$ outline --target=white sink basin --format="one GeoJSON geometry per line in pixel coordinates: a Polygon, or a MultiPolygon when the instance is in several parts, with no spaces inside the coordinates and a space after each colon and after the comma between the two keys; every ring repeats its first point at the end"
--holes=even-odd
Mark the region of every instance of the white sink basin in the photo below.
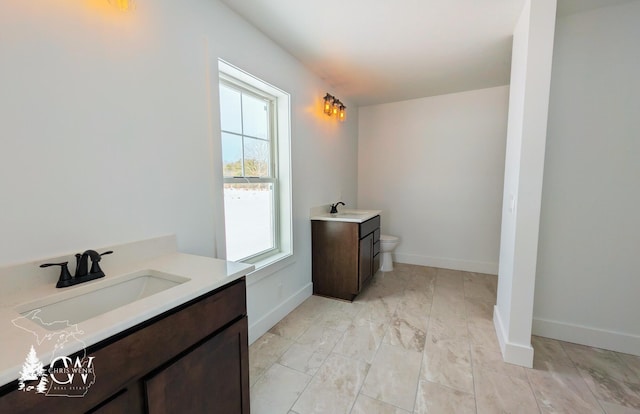
{"type": "Polygon", "coordinates": [[[18,306],[16,311],[46,329],[52,331],[84,321],[184,283],[191,279],[151,270],[145,270],[121,277],[112,279],[105,279],[86,285],[80,285],[72,291],[59,294],[18,306]]]}

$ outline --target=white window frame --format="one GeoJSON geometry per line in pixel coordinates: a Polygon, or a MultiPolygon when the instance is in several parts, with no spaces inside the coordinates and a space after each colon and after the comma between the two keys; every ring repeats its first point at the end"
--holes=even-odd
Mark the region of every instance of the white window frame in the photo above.
{"type": "MultiPolygon", "coordinates": [[[[270,124],[271,168],[270,177],[223,177],[223,183],[269,183],[273,184],[274,204],[274,248],[256,253],[240,261],[253,264],[258,270],[293,255],[292,215],[291,196],[290,119],[290,96],[285,92],[220,59],[218,64],[219,72],[219,84],[223,84],[261,98],[267,99],[270,103],[270,124]]],[[[220,144],[222,137],[222,129],[220,135],[220,144]]],[[[226,244],[226,234],[223,238],[226,244]]]]}

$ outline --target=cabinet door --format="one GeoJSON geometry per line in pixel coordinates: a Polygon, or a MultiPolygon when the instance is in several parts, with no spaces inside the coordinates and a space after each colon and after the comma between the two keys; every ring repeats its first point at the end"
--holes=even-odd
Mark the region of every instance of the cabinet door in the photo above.
{"type": "Polygon", "coordinates": [[[359,273],[358,292],[354,293],[359,293],[366,282],[373,274],[373,233],[367,234],[367,236],[360,240],[359,257],[359,273]]]}
{"type": "Polygon", "coordinates": [[[249,378],[248,355],[247,319],[246,316],[209,339],[150,378],[145,381],[146,397],[150,414],[175,413],[236,413],[249,414],[249,378]]]}
{"type": "Polygon", "coordinates": [[[358,231],[359,227],[358,223],[322,221],[312,221],[312,277],[314,294],[339,298],[351,301],[359,291],[359,236],[358,231]]]}
{"type": "MultiPolygon", "coordinates": [[[[141,393],[139,394],[134,391],[124,389],[97,407],[87,412],[87,414],[99,414],[144,413],[144,404],[141,398],[141,393]]],[[[140,387],[135,387],[138,392],[140,387]]]]}

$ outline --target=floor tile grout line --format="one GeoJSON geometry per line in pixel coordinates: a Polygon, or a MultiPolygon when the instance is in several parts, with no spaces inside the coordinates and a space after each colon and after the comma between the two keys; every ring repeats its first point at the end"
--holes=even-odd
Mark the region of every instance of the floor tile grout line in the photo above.
{"type": "Polygon", "coordinates": [[[465,324],[467,332],[467,341],[469,356],[473,387],[473,394],[475,410],[476,414],[478,413],[478,402],[477,395],[478,397],[477,382],[475,364],[471,347],[471,333],[469,329],[469,320],[467,310],[467,302],[465,299],[464,303],[465,309],[465,324]]]}
{"type": "MultiPolygon", "coordinates": [[[[376,348],[374,354],[371,359],[371,363],[364,361],[367,365],[367,372],[356,394],[355,393],[356,397],[350,407],[348,413],[352,413],[353,409],[358,398],[361,395],[372,365],[378,353],[390,328],[390,321],[388,318],[385,323],[385,332],[376,348]]],[[[394,314],[397,307],[397,303],[392,313],[394,314]]],[[[371,321],[369,322],[378,323],[375,321],[371,321]]],[[[380,297],[376,297],[377,300],[380,297]]]]}
{"type": "Polygon", "coordinates": [[[473,392],[466,391],[455,387],[430,380],[425,380],[421,379],[420,381],[425,382],[436,385],[440,387],[445,388],[452,391],[464,394],[466,394],[475,398],[475,396],[473,392]]]}
{"type": "Polygon", "coordinates": [[[434,280],[434,286],[433,291],[434,291],[429,308],[429,312],[427,326],[425,332],[425,344],[422,351],[421,361],[420,364],[421,364],[420,369],[418,373],[418,378],[413,406],[412,413],[416,413],[418,394],[420,390],[420,383],[422,380],[422,372],[425,364],[424,360],[426,356],[426,346],[431,325],[432,321],[431,322],[433,306],[435,300],[437,284],[437,271],[434,280]]]}
{"type": "MultiPolygon", "coordinates": [[[[352,360],[356,362],[360,362],[360,360],[349,357],[349,356],[334,352],[337,345],[344,337],[347,333],[348,329],[343,332],[341,337],[336,342],[331,350],[325,358],[323,365],[332,353],[336,355],[343,358],[352,360]]],[[[352,403],[349,408],[349,413],[352,411],[360,393],[370,369],[371,364],[365,361],[361,361],[366,363],[367,367],[367,371],[364,379],[358,391],[354,396],[355,397],[352,403]]],[[[289,410],[291,412],[296,403],[321,369],[319,368],[311,377],[309,381],[291,406],[289,410]]],[[[321,317],[328,310],[324,310],[316,319],[320,319],[321,317]]],[[[357,315],[352,318],[350,318],[353,325],[355,322],[355,318],[357,315]]],[[[382,340],[376,350],[376,355],[379,348],[382,343],[382,340]]],[[[369,322],[376,323],[378,322],[366,319],[369,322]]],[[[330,327],[325,329],[331,329],[330,327]]]]}
{"type": "MultiPolygon", "coordinates": [[[[309,380],[305,386],[300,392],[296,399],[295,400],[288,409],[288,411],[294,411],[293,408],[309,386],[315,377],[315,375],[319,372],[320,368],[318,368],[318,370],[309,379],[309,380]]],[[[326,358],[323,363],[326,362],[326,358]]]]}
{"type": "Polygon", "coordinates": [[[544,412],[541,406],[541,403],[538,398],[534,389],[534,387],[532,383],[528,374],[528,368],[525,368],[525,378],[526,376],[527,383],[536,403],[537,408],[538,406],[538,410],[541,414],[545,413],[544,412]]]}
{"type": "MultiPolygon", "coordinates": [[[[288,411],[294,411],[293,408],[297,402],[301,397],[312,382],[322,367],[326,362],[329,357],[333,352],[333,351],[337,345],[342,339],[346,333],[346,332],[342,332],[342,336],[336,342],[329,353],[328,353],[323,362],[313,375],[312,374],[309,380],[296,399],[290,406],[288,411]]],[[[320,319],[321,315],[327,311],[325,310],[320,314],[318,314],[314,321],[320,319]]],[[[313,324],[308,328],[310,329],[313,324]]],[[[326,328],[329,329],[331,328],[326,328]]],[[[338,355],[340,354],[335,354],[338,355]]]]}
{"type": "Polygon", "coordinates": [[[584,377],[580,369],[573,359],[571,358],[570,353],[565,347],[564,342],[566,341],[556,340],[572,365],[578,374],[580,379],[586,386],[586,387],[594,398],[598,405],[601,409],[603,414],[608,412],[603,406],[601,401],[589,385],[587,381],[584,377]]]}
{"type": "MultiPolygon", "coordinates": [[[[376,348],[376,349],[370,363],[365,361],[367,365],[367,372],[364,379],[357,392],[356,397],[351,405],[350,409],[349,409],[348,413],[352,413],[354,407],[357,400],[360,395],[367,395],[362,393],[362,389],[363,389],[370,371],[372,365],[382,345],[390,327],[390,320],[386,319],[384,323],[385,327],[385,332],[376,348]]],[[[375,321],[368,319],[369,322],[375,323],[379,323],[379,321],[375,321]]],[[[374,300],[379,298],[377,296],[374,300]]],[[[395,307],[393,312],[395,314],[395,307]]]]}
{"type": "Polygon", "coordinates": [[[634,355],[623,353],[624,352],[610,351],[613,352],[619,362],[629,369],[630,372],[633,373],[634,377],[636,377],[637,381],[623,381],[629,384],[636,385],[640,385],[640,372],[637,372],[629,367],[627,362],[623,359],[622,355],[629,355],[633,356],[634,355]]]}
{"type": "MultiPolygon", "coordinates": [[[[371,360],[371,363],[367,363],[368,367],[367,374],[357,393],[354,401],[350,408],[349,413],[351,413],[357,401],[359,396],[363,395],[373,399],[400,409],[407,411],[402,408],[388,402],[379,400],[375,398],[362,393],[362,389],[363,389],[367,379],[371,366],[384,342],[385,338],[389,333],[391,329],[391,323],[394,316],[391,316],[391,319],[386,319],[385,323],[385,332],[380,342],[377,347],[375,352],[371,360]]],[[[395,315],[401,301],[398,302],[392,312],[389,312],[393,315],[395,315]]],[[[404,298],[406,291],[406,287],[403,287],[402,292],[402,297],[404,298]]],[[[375,323],[379,323],[376,321],[369,321],[375,323]]],[[[418,384],[420,379],[418,374],[418,384]]],[[[414,408],[415,406],[415,396],[414,398],[414,408]]],[[[399,348],[404,349],[403,346],[399,348]]],[[[386,345],[394,346],[390,344],[386,345]]],[[[416,390],[416,396],[417,394],[417,388],[416,390]]],[[[415,410],[411,410],[412,413],[415,410]]]]}
{"type": "MultiPolygon", "coordinates": [[[[296,341],[301,337],[313,326],[313,322],[317,321],[320,317],[320,313],[313,318],[312,323],[300,334],[294,339],[287,338],[283,336],[273,332],[267,331],[267,332],[286,340],[291,342],[286,348],[268,368],[266,368],[262,374],[258,376],[258,377],[254,383],[254,387],[260,380],[276,363],[282,366],[295,371],[300,373],[300,371],[279,363],[281,359],[293,345],[298,342],[296,341]]],[[[296,399],[289,409],[290,412],[293,407],[313,378],[312,375],[305,387],[300,394],[296,399]]],[[[297,308],[296,308],[290,312],[285,317],[293,313],[297,308]]]]}
{"type": "MultiPolygon", "coordinates": [[[[257,384],[260,379],[266,374],[266,372],[270,370],[274,364],[278,362],[282,356],[283,355],[285,354],[294,342],[292,340],[292,343],[287,346],[285,350],[277,357],[275,361],[271,363],[268,367],[266,367],[262,373],[257,377],[255,382],[253,382],[253,385],[257,384]]],[[[268,331],[266,332],[286,340],[290,340],[287,338],[285,338],[277,334],[268,331]]],[[[251,365],[251,362],[249,362],[249,365],[251,365]]],[[[250,382],[251,384],[251,380],[250,378],[250,382]]],[[[259,337],[258,340],[260,339],[259,337]]]]}

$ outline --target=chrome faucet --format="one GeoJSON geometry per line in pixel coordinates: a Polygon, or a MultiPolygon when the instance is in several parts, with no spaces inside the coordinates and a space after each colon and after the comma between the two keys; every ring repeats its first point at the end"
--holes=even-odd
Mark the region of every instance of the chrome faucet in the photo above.
{"type": "Polygon", "coordinates": [[[346,204],[340,201],[334,204],[331,204],[330,207],[331,207],[330,214],[337,214],[338,212],[337,208],[339,204],[340,205],[346,206],[344,205],[346,204]]]}
{"type": "Polygon", "coordinates": [[[54,263],[48,263],[40,265],[41,268],[52,266],[60,266],[61,270],[58,282],[55,287],[59,288],[71,286],[88,281],[104,277],[105,275],[99,265],[102,256],[114,253],[112,251],[108,251],[101,254],[93,250],[86,250],[84,253],[75,255],[76,259],[76,271],[74,276],[72,277],[68,269],[68,262],[54,263]],[[88,260],[90,258],[92,263],[90,271],[88,265],[88,260]]]}

